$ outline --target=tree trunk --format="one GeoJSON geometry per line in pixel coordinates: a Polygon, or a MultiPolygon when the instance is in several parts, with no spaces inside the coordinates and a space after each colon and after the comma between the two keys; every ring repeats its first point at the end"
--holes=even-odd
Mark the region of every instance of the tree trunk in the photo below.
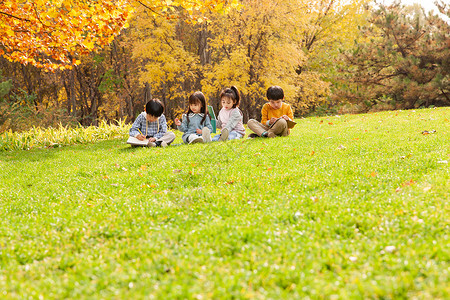
{"type": "Polygon", "coordinates": [[[202,66],[206,65],[211,63],[211,52],[209,48],[208,41],[209,33],[208,35],[207,25],[202,23],[200,31],[199,29],[198,43],[199,47],[198,49],[198,53],[200,58],[200,62],[202,66]]]}

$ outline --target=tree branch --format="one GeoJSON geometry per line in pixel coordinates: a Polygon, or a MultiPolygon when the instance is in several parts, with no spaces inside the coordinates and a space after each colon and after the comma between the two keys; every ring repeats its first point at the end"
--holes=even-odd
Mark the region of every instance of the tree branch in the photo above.
{"type": "Polygon", "coordinates": [[[17,19],[22,21],[31,22],[30,20],[18,17],[4,12],[0,11],[0,14],[6,15],[6,16],[17,19]]]}

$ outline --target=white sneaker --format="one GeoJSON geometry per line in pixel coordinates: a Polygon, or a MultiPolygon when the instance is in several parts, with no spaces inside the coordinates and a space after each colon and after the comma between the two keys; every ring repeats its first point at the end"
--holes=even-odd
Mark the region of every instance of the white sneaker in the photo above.
{"type": "Polygon", "coordinates": [[[161,142],[161,147],[166,147],[169,145],[164,141],[161,142]]]}
{"type": "Polygon", "coordinates": [[[226,128],[224,128],[221,132],[221,134],[219,140],[220,141],[226,141],[228,139],[229,133],[228,129],[226,128]]]}
{"type": "Polygon", "coordinates": [[[209,129],[210,128],[204,127],[202,130],[202,135],[203,141],[208,143],[212,141],[211,138],[211,133],[209,129]]]}

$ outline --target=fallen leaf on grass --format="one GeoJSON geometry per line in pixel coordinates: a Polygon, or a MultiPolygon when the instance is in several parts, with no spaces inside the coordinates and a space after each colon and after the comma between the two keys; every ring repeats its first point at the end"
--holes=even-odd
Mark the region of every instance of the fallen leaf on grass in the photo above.
{"type": "Polygon", "coordinates": [[[315,153],[315,151],[311,151],[310,156],[313,156],[315,153]]]}
{"type": "Polygon", "coordinates": [[[179,169],[174,169],[173,172],[174,174],[179,173],[183,170],[179,169]]]}
{"type": "Polygon", "coordinates": [[[436,133],[436,130],[426,131],[427,130],[423,131],[422,130],[422,135],[426,135],[436,133]]]}
{"type": "Polygon", "coordinates": [[[235,183],[235,181],[233,180],[232,180],[225,182],[226,185],[230,185],[235,183]]]}
{"type": "Polygon", "coordinates": [[[317,196],[311,196],[310,199],[315,203],[317,203],[319,199],[317,196]]]}
{"type": "Polygon", "coordinates": [[[335,125],[331,122],[329,122],[328,125],[335,125]]]}
{"type": "Polygon", "coordinates": [[[343,150],[347,148],[343,145],[340,145],[336,148],[339,150],[343,150]]]}
{"type": "Polygon", "coordinates": [[[410,186],[416,183],[413,179],[409,180],[408,182],[408,180],[402,183],[402,187],[409,186],[410,186]]]}
{"type": "Polygon", "coordinates": [[[395,191],[396,192],[398,193],[402,191],[403,190],[399,187],[397,187],[395,191]]]}
{"type": "Polygon", "coordinates": [[[145,170],[147,169],[147,166],[145,165],[141,165],[140,169],[144,171],[145,170]]]}
{"type": "Polygon", "coordinates": [[[373,171],[374,172],[371,172],[370,176],[372,177],[376,177],[377,176],[377,172],[373,171]]]}
{"type": "Polygon", "coordinates": [[[404,211],[403,210],[399,210],[395,212],[395,216],[403,215],[404,213],[404,211]]]}

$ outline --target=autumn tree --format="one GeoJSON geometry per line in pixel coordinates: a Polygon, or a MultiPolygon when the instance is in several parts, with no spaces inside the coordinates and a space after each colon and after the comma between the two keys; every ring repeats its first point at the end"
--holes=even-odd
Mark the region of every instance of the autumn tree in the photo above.
{"type": "MultiPolygon", "coordinates": [[[[340,91],[336,93],[336,98],[365,106],[366,111],[375,105],[382,104],[391,108],[410,108],[434,105],[450,105],[450,47],[450,27],[449,23],[435,14],[418,16],[416,11],[405,12],[405,7],[396,2],[391,6],[380,5],[373,12],[370,20],[371,26],[363,27],[361,31],[368,41],[364,43],[358,43],[353,51],[343,53],[349,65],[343,72],[340,91]]],[[[450,17],[450,10],[441,2],[440,11],[450,17]]]]}
{"type": "Polygon", "coordinates": [[[306,7],[303,17],[304,21],[304,25],[301,29],[300,34],[302,37],[300,41],[300,47],[305,52],[306,59],[304,65],[299,65],[296,71],[299,75],[296,84],[298,87],[298,93],[294,105],[298,113],[309,113],[315,111],[317,107],[322,106],[328,107],[333,105],[330,101],[330,97],[335,79],[341,64],[339,57],[340,53],[343,49],[349,49],[353,47],[355,41],[361,37],[357,27],[367,24],[367,11],[364,7],[368,0],[343,1],[341,0],[328,0],[324,1],[305,1],[306,7]]]}
{"type": "Polygon", "coordinates": [[[203,91],[217,104],[220,90],[231,85],[236,85],[241,92],[243,100],[241,106],[244,113],[244,119],[259,117],[260,107],[264,103],[266,90],[271,85],[281,85],[285,91],[286,101],[291,102],[296,94],[295,79],[297,75],[295,72],[296,66],[303,64],[305,57],[299,46],[299,36],[298,31],[303,25],[301,17],[305,5],[300,1],[289,1],[285,0],[271,1],[265,0],[251,1],[243,0],[239,8],[231,10],[228,14],[211,16],[211,21],[207,25],[210,33],[209,44],[211,55],[211,63],[205,66],[203,85],[203,91]]]}
{"type": "Polygon", "coordinates": [[[144,6],[154,14],[169,14],[181,7],[190,15],[194,16],[196,12],[205,12],[210,10],[221,11],[226,11],[228,5],[234,1],[218,0],[203,1],[197,0],[144,0],[140,1],[124,0],[92,0],[88,1],[80,0],[55,0],[51,1],[39,0],[28,1],[12,0],[5,0],[0,2],[0,53],[9,60],[44,68],[50,70],[69,68],[80,63],[79,56],[109,44],[127,24],[128,19],[136,7],[144,6]]]}
{"type": "Polygon", "coordinates": [[[52,125],[51,121],[46,123],[41,111],[50,117],[55,116],[65,123],[65,118],[58,113],[64,111],[68,118],[74,118],[83,125],[94,124],[100,119],[114,120],[127,117],[131,121],[137,111],[141,111],[146,89],[142,89],[137,76],[141,67],[139,59],[133,60],[131,34],[123,30],[135,9],[144,9],[150,15],[166,19],[177,19],[181,11],[184,18],[192,23],[202,21],[202,15],[207,11],[226,12],[228,6],[235,2],[222,0],[204,1],[114,1],[114,6],[108,1],[52,1],[42,5],[37,1],[27,1],[8,0],[0,2],[0,50],[4,58],[0,58],[0,69],[3,69],[6,79],[14,79],[9,94],[5,95],[5,108],[18,106],[13,103],[26,103],[12,99],[17,94],[21,99],[31,99],[30,107],[33,114],[39,117],[39,124],[35,123],[35,118],[29,118],[29,124],[23,124],[19,127],[24,129],[31,125],[52,125]]]}
{"type": "Polygon", "coordinates": [[[241,1],[241,7],[223,16],[212,16],[207,25],[211,35],[209,39],[212,61],[205,73],[204,88],[213,98],[222,87],[234,83],[242,86],[244,94],[248,98],[246,110],[252,115],[258,114],[259,107],[264,100],[265,90],[269,85],[278,84],[285,88],[288,101],[295,107],[297,115],[306,112],[327,101],[331,93],[330,86],[336,72],[336,60],[340,49],[350,47],[358,35],[357,26],[365,22],[363,6],[368,0],[348,1],[331,0],[323,1],[268,1],[261,0],[257,1],[241,1]]]}
{"type": "Polygon", "coordinates": [[[133,58],[140,67],[139,78],[141,86],[145,87],[147,98],[141,105],[141,109],[147,100],[153,97],[158,98],[163,102],[166,108],[166,114],[169,119],[174,117],[174,111],[184,108],[187,97],[196,89],[200,89],[199,82],[199,74],[201,69],[196,36],[195,25],[186,23],[186,16],[174,18],[150,14],[145,9],[137,11],[131,23],[129,33],[133,41],[133,58]]]}
{"type": "Polygon", "coordinates": [[[0,3],[0,44],[4,47],[0,48],[0,53],[9,60],[53,70],[77,64],[80,55],[89,53],[97,47],[101,47],[110,43],[126,24],[128,18],[133,9],[128,0],[92,1],[75,0],[67,1],[60,0],[52,1],[37,0],[31,1],[5,0],[0,3]]]}

